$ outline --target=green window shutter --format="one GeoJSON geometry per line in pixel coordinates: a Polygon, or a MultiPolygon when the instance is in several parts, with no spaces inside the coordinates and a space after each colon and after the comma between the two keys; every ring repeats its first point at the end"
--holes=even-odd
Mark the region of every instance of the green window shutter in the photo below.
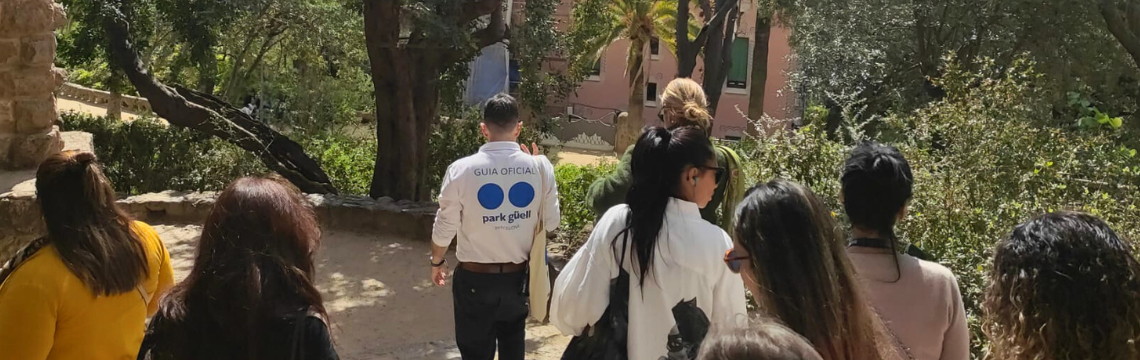
{"type": "Polygon", "coordinates": [[[727,81],[727,86],[733,88],[738,88],[742,89],[747,88],[748,72],[749,38],[736,38],[733,44],[732,53],[732,64],[727,81]]]}

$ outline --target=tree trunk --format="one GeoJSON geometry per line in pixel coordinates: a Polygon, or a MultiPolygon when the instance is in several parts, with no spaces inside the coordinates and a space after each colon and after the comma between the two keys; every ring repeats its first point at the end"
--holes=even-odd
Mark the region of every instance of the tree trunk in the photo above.
{"type": "Polygon", "coordinates": [[[318,164],[307,155],[300,145],[260,122],[256,121],[236,108],[208,94],[177,86],[172,87],[162,84],[151,76],[130,43],[127,21],[120,10],[107,7],[103,11],[104,25],[110,44],[110,49],[115,66],[122,69],[140,94],[147,99],[155,113],[174,125],[190,128],[210,134],[234,144],[258,156],[266,167],[278,173],[298,187],[302,191],[309,193],[337,193],[328,177],[318,164]]]}
{"type": "MultiPolygon", "coordinates": [[[[1118,6],[1114,0],[1101,0],[1099,4],[1100,10],[1110,32],[1130,55],[1136,64],[1140,69],[1140,6],[1134,2],[1124,5],[1118,6]]],[[[1140,113],[1140,97],[1136,98],[1138,110],[1140,113]]]]}
{"type": "Polygon", "coordinates": [[[122,81],[122,76],[119,72],[112,69],[109,77],[108,78],[108,87],[110,95],[107,106],[106,117],[116,121],[121,120],[122,116],[122,94],[121,94],[123,86],[122,81]]]}
{"type": "Polygon", "coordinates": [[[377,126],[376,130],[377,144],[373,178],[370,187],[370,197],[377,198],[385,196],[397,199],[406,199],[415,201],[428,200],[431,191],[426,186],[427,146],[430,127],[437,115],[439,95],[437,84],[442,68],[437,61],[432,61],[424,52],[437,50],[418,50],[399,46],[399,2],[389,1],[365,1],[365,32],[375,94],[377,126]]]}
{"type": "Polygon", "coordinates": [[[645,122],[643,118],[643,113],[645,97],[645,91],[644,52],[645,40],[636,38],[631,40],[630,59],[627,71],[629,78],[630,95],[628,99],[627,116],[624,121],[620,121],[616,124],[615,151],[620,154],[627,148],[635,143],[640,134],[645,122]]]}
{"type": "MultiPolygon", "coordinates": [[[[738,15],[738,2],[733,0],[727,0],[716,5],[728,7],[726,20],[718,28],[714,28],[705,47],[704,68],[705,73],[702,85],[709,103],[709,112],[715,117],[720,99],[732,64],[731,50],[735,37],[735,28],[738,15]]],[[[722,9],[718,7],[718,12],[722,9]]]]}
{"type": "Polygon", "coordinates": [[[215,54],[209,45],[202,45],[205,49],[198,49],[195,60],[197,64],[199,76],[197,90],[203,93],[212,95],[216,86],[218,70],[218,62],[215,54]]]}
{"type": "MultiPolygon", "coordinates": [[[[760,121],[764,115],[766,88],[766,82],[768,74],[769,42],[771,33],[772,17],[757,13],[754,37],[755,42],[752,53],[751,74],[750,78],[751,86],[749,95],[748,118],[753,121],[760,121]]],[[[759,135],[760,123],[746,125],[746,133],[754,136],[759,135]]]]}

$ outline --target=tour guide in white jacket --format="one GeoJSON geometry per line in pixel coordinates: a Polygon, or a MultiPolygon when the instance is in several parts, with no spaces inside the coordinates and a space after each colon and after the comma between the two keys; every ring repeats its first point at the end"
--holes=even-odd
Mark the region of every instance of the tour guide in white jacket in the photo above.
{"type": "Polygon", "coordinates": [[[444,286],[449,275],[444,256],[453,239],[458,237],[457,254],[459,264],[456,268],[453,287],[456,340],[463,360],[490,360],[494,358],[497,344],[500,360],[521,360],[524,356],[525,325],[528,309],[525,287],[528,279],[526,270],[534,234],[539,220],[548,231],[557,228],[561,218],[552,163],[545,157],[537,155],[537,146],[529,149],[516,143],[521,129],[516,102],[512,97],[502,94],[489,99],[485,107],[481,131],[488,141],[477,153],[451,164],[443,180],[433,232],[432,279],[437,286],[444,286]]]}

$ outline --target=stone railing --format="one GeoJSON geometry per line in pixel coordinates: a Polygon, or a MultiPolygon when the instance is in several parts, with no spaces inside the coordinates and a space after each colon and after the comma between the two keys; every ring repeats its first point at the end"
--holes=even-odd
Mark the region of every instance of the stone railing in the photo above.
{"type": "MultiPolygon", "coordinates": [[[[311,194],[306,197],[312,205],[324,229],[350,230],[424,241],[429,241],[437,204],[431,203],[395,202],[389,198],[373,199],[362,196],[324,195],[311,194]]],[[[190,193],[170,191],[144,194],[120,200],[119,204],[138,220],[155,223],[198,223],[203,221],[212,207],[217,194],[212,192],[190,193]]],[[[9,192],[0,195],[0,231],[0,265],[25,245],[44,233],[40,211],[33,195],[28,193],[9,192]]]]}
{"type": "MultiPolygon", "coordinates": [[[[110,92],[89,88],[72,83],[64,83],[56,92],[58,97],[100,105],[104,104],[108,104],[112,101],[113,97],[110,92]]],[[[148,100],[145,98],[127,95],[121,95],[122,108],[127,111],[135,113],[143,113],[152,111],[148,100]]]]}

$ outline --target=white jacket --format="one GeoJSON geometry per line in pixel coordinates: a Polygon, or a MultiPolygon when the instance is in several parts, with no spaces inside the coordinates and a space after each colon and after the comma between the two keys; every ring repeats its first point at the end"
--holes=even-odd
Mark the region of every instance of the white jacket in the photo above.
{"type": "MultiPolygon", "coordinates": [[[[668,203],[662,228],[659,234],[648,278],[640,285],[636,255],[627,252],[623,268],[630,274],[628,342],[628,358],[632,360],[669,360],[690,359],[699,346],[698,339],[686,338],[683,334],[708,334],[710,328],[743,326],[747,324],[744,286],[740,276],[731,272],[723,261],[724,255],[734,245],[728,235],[718,227],[702,219],[697,204],[673,198],[668,203]]],[[[596,323],[610,303],[609,294],[610,281],[620,275],[617,263],[623,243],[619,237],[615,245],[615,237],[624,228],[629,212],[628,206],[623,204],[611,208],[599,221],[589,239],[565,267],[555,283],[550,314],[550,321],[566,335],[580,335],[585,327],[596,323]]]]}
{"type": "Polygon", "coordinates": [[[439,208],[435,220],[432,239],[437,246],[449,246],[453,238],[458,238],[457,257],[460,262],[493,263],[522,263],[528,261],[540,207],[545,229],[552,230],[559,226],[560,216],[557,189],[552,163],[544,156],[532,156],[521,151],[518,142],[490,142],[481,147],[478,153],[459,160],[450,165],[443,179],[439,200],[439,208]]]}

